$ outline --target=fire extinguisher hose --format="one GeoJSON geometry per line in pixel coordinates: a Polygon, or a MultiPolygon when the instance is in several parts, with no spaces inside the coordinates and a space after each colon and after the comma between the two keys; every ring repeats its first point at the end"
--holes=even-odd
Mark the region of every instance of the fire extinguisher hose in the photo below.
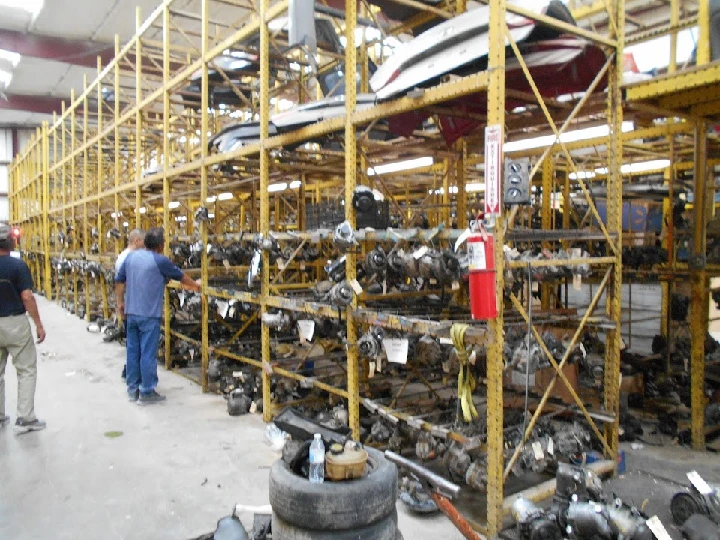
{"type": "Polygon", "coordinates": [[[450,336],[458,358],[460,366],[458,377],[458,399],[461,406],[463,419],[468,423],[478,416],[478,414],[472,399],[472,394],[476,386],[476,382],[471,370],[468,351],[465,346],[464,340],[465,334],[470,325],[464,324],[453,324],[450,330],[450,336]]]}

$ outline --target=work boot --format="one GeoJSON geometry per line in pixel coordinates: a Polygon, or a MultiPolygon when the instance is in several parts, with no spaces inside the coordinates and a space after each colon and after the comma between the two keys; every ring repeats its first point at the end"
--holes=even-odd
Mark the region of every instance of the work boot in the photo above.
{"type": "Polygon", "coordinates": [[[30,421],[18,418],[16,421],[14,428],[16,434],[22,434],[27,433],[33,431],[37,431],[42,430],[46,428],[46,422],[37,419],[30,421]]]}
{"type": "Polygon", "coordinates": [[[149,404],[161,402],[166,400],[166,397],[160,394],[153,390],[149,393],[140,393],[138,402],[142,404],[149,404]]]}
{"type": "Polygon", "coordinates": [[[0,418],[0,428],[5,427],[10,421],[10,417],[6,415],[2,415],[0,418]]]}
{"type": "Polygon", "coordinates": [[[133,402],[137,401],[139,397],[139,390],[135,389],[137,390],[128,390],[127,393],[128,397],[128,401],[133,402]]]}

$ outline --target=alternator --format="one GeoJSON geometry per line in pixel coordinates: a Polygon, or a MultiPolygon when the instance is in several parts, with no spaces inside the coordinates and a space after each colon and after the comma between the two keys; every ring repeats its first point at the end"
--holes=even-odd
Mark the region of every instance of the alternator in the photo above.
{"type": "Polygon", "coordinates": [[[382,350],[382,332],[376,328],[372,328],[359,339],[357,343],[358,349],[361,355],[368,358],[373,359],[378,357],[382,350]]]}
{"type": "Polygon", "coordinates": [[[354,292],[350,284],[346,281],[343,281],[333,286],[331,290],[329,291],[327,300],[332,304],[336,306],[346,306],[352,303],[354,296],[354,292]]]}
{"type": "Polygon", "coordinates": [[[345,221],[336,227],[333,238],[334,242],[341,251],[347,251],[357,244],[354,231],[349,221],[345,221]]]}

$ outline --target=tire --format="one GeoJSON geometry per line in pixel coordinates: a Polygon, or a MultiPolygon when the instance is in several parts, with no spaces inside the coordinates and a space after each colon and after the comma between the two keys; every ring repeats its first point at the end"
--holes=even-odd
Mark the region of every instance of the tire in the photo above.
{"type": "Polygon", "coordinates": [[[361,479],[341,482],[328,481],[321,484],[311,484],[308,479],[296,476],[282,460],[275,461],[270,471],[269,494],[270,503],[275,514],[287,524],[317,531],[332,531],[351,530],[378,522],[395,512],[397,496],[397,470],[394,464],[385,459],[381,452],[367,447],[369,474],[361,479]]]}
{"type": "Polygon", "coordinates": [[[674,495],[671,501],[670,508],[674,522],[678,525],[683,525],[691,515],[704,513],[702,506],[690,493],[681,492],[674,495]]]}
{"type": "Polygon", "coordinates": [[[287,523],[274,513],[272,520],[272,540],[397,540],[399,532],[397,528],[397,514],[396,512],[373,524],[362,527],[346,530],[314,530],[298,527],[287,523]]]}

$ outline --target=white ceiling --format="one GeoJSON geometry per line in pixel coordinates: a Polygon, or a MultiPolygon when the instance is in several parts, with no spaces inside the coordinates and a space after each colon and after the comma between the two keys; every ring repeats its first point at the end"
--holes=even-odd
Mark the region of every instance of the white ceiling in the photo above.
{"type": "MultiPolygon", "coordinates": [[[[125,43],[134,34],[136,22],[135,6],[140,6],[142,19],[146,18],[159,4],[161,0],[45,0],[43,8],[34,21],[26,11],[1,7],[0,28],[42,35],[80,40],[97,41],[99,51],[109,45],[113,46],[116,33],[120,35],[121,43],[125,43]]],[[[37,58],[23,57],[13,72],[13,78],[6,92],[16,94],[50,96],[62,98],[69,97],[72,88],[79,94],[83,89],[83,76],[87,75],[89,83],[97,76],[97,70],[56,61],[37,58]]],[[[51,116],[21,111],[0,110],[0,125],[37,125],[51,116]]]]}
{"type": "Polygon", "coordinates": [[[0,125],[23,126],[36,126],[40,125],[45,121],[51,122],[53,116],[23,111],[4,110],[0,110],[0,125]]]}

